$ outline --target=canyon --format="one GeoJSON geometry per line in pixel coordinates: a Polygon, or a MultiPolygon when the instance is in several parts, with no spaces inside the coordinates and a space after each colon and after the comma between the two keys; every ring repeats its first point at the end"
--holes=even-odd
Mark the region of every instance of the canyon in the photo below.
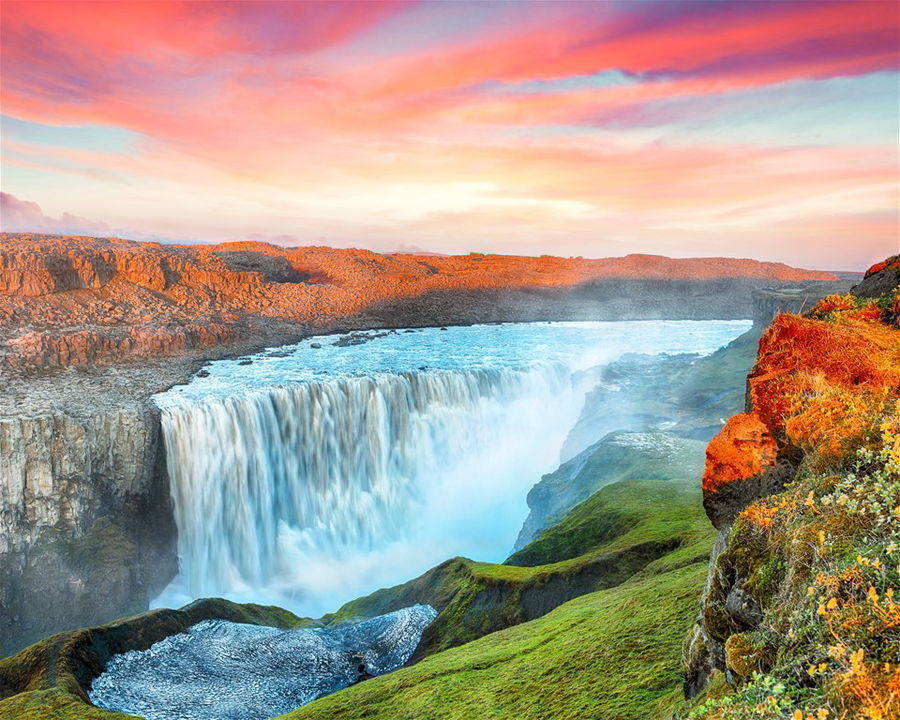
{"type": "MultiPolygon", "coordinates": [[[[710,355],[626,356],[588,371],[596,384],[563,448],[563,464],[529,493],[530,515],[522,529],[516,551],[501,565],[454,558],[405,583],[362,597],[315,622],[326,628],[384,615],[418,603],[431,604],[438,616],[425,631],[408,668],[346,689],[298,709],[290,717],[354,717],[361,705],[374,717],[393,717],[415,694],[424,709],[437,697],[451,717],[464,717],[492,696],[497,718],[522,710],[516,688],[521,686],[535,715],[568,716],[576,708],[630,718],[647,707],[686,708],[675,701],[669,675],[682,643],[678,634],[702,589],[701,611],[686,650],[685,691],[705,698],[695,711],[713,720],[723,717],[716,699],[733,687],[753,698],[752,669],[778,671],[781,652],[790,667],[797,665],[793,646],[771,647],[772,636],[753,630],[776,620],[785,596],[807,591],[795,575],[806,556],[792,535],[781,541],[779,522],[810,522],[824,544],[832,531],[818,519],[840,510],[827,508],[833,482],[853,497],[875,497],[892,487],[828,475],[865,438],[872,413],[888,413],[878,426],[887,444],[880,450],[859,449],[870,464],[892,452],[891,403],[900,385],[896,301],[890,290],[900,283],[900,261],[893,259],[872,269],[850,295],[832,294],[823,298],[782,288],[754,291],[753,326],[741,337],[710,355]],[[600,661],[611,683],[578,664],[600,661]],[[486,668],[491,672],[471,687],[462,678],[486,668]],[[826,483],[805,496],[810,471],[826,483]],[[575,636],[582,647],[588,637],[592,653],[570,653],[575,636]],[[668,660],[648,665],[649,643],[668,660]],[[803,312],[766,320],[773,308],[803,312]],[[601,650],[628,640],[615,656],[601,650]],[[591,676],[584,689],[572,677],[591,676]],[[446,678],[459,678],[460,696],[446,678]],[[721,685],[724,671],[733,685],[721,685]],[[614,418],[601,411],[614,406],[614,418]]],[[[235,620],[279,627],[301,627],[312,622],[282,611],[203,600],[180,611],[157,610],[87,631],[63,633],[0,663],[0,675],[9,712],[52,707],[66,717],[86,717],[96,709],[84,704],[85,693],[113,653],[142,648],[202,619],[235,620]],[[49,662],[59,669],[59,680],[43,674],[49,662]]],[[[121,395],[134,386],[144,393],[163,377],[142,364],[69,369],[25,378],[39,398],[53,395],[39,383],[63,372],[80,382],[95,372],[116,380],[121,395]],[[129,385],[128,376],[148,381],[129,385]]],[[[885,702],[863,684],[848,684],[834,702],[877,710],[885,702]]],[[[30,434],[24,441],[36,477],[49,487],[55,475],[40,470],[39,458],[59,451],[50,443],[33,445],[30,434]]],[[[286,361],[282,349],[258,355],[235,354],[223,367],[243,368],[286,361]]],[[[331,340],[336,347],[377,342],[379,333],[356,332],[331,340]]],[[[95,439],[88,454],[102,474],[109,454],[95,439]]],[[[96,427],[124,443],[133,426],[124,422],[122,428],[96,427]]],[[[216,363],[204,371],[201,381],[220,382],[216,363]]],[[[894,535],[886,514],[885,544],[894,535]]],[[[48,521],[56,521],[50,507],[39,510],[48,521]]],[[[64,465],[77,474],[79,466],[67,458],[64,465]]]]}
{"type": "MultiPolygon", "coordinates": [[[[159,409],[151,396],[184,383],[213,359],[246,358],[261,347],[283,345],[317,333],[340,331],[349,343],[364,342],[364,329],[546,320],[753,318],[759,328],[778,310],[802,310],[827,293],[850,284],[831,275],[752,261],[682,260],[645,256],[600,260],[469,255],[460,257],[392,255],[314,248],[285,249],[257,244],[175,247],[83,238],[4,235],[0,244],[0,382],[3,392],[0,402],[0,569],[0,653],[7,654],[51,632],[92,625],[145,609],[177,573],[175,514],[159,409]]],[[[536,598],[519,621],[542,614],[573,595],[561,586],[551,603],[536,598]]],[[[610,569],[609,560],[585,566],[583,579],[571,587],[586,589],[610,569]]],[[[571,494],[567,507],[540,511],[558,520],[569,508],[598,489],[594,485],[571,494]]],[[[685,426],[683,442],[696,444],[716,418],[685,426]]],[[[587,416],[582,421],[584,438],[603,435],[587,416]]],[[[632,570],[667,549],[646,547],[648,554],[632,570]]],[[[546,520],[532,523],[531,536],[548,527],[546,520]]],[[[601,447],[598,457],[616,448],[612,440],[601,447]]],[[[645,423],[617,425],[646,431],[645,423]]]]}
{"type": "Polygon", "coordinates": [[[158,410],[150,396],[183,382],[216,357],[239,357],[262,346],[284,344],[316,332],[390,326],[420,326],[547,319],[666,318],[728,318],[753,316],[751,290],[800,284],[809,288],[791,302],[803,304],[835,284],[834,275],[745,260],[698,259],[680,260],[649,256],[588,260],[547,257],[378,255],[367,251],[276,247],[256,243],[176,247],[119,240],[7,234],[0,237],[0,464],[0,538],[0,589],[0,652],[8,653],[48,632],[102,621],[145,608],[173,576],[176,566],[173,513],[158,410]]]}

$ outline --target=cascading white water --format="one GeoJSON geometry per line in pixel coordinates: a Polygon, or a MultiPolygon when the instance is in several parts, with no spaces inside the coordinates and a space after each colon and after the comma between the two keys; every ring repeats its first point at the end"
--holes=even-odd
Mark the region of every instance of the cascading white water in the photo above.
{"type": "MultiPolygon", "coordinates": [[[[428,493],[459,473],[474,455],[490,468],[497,454],[507,453],[504,437],[525,437],[539,429],[542,417],[570,418],[577,406],[571,370],[556,362],[519,370],[511,368],[386,374],[308,382],[163,409],[163,430],[175,509],[182,580],[190,595],[200,596],[223,593],[240,586],[262,587],[286,570],[285,563],[298,560],[297,550],[308,556],[337,558],[366,551],[409,536],[417,521],[412,514],[426,506],[428,493]],[[282,552],[285,541],[292,543],[294,552],[282,552]]],[[[520,451],[540,463],[546,445],[539,442],[520,451]]],[[[563,422],[550,446],[558,447],[570,422],[563,422]]]]}
{"type": "Polygon", "coordinates": [[[560,448],[579,414],[590,374],[579,372],[627,352],[711,352],[748,327],[747,322],[650,322],[634,323],[550,323],[423,330],[377,334],[361,345],[321,337],[253,356],[251,362],[235,360],[212,363],[206,374],[158,396],[177,527],[180,574],[156,604],[174,606],[198,597],[218,595],[244,601],[272,602],[313,617],[377,588],[401,582],[456,554],[494,562],[504,559],[527,512],[525,496],[532,485],[558,465],[560,448]]]}

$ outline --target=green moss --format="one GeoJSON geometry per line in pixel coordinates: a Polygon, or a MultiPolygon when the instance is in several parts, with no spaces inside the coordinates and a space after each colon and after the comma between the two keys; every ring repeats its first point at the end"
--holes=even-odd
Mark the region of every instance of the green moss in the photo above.
{"type": "Polygon", "coordinates": [[[780,554],[772,555],[756,569],[746,582],[744,589],[754,597],[755,597],[762,607],[766,607],[772,602],[786,577],[787,567],[784,556],[780,554]]]}
{"type": "Polygon", "coordinates": [[[19,694],[9,699],[0,701],[0,720],[130,720],[133,716],[108,711],[89,705],[75,695],[67,692],[62,688],[33,691],[19,694]]]}
{"type": "Polygon", "coordinates": [[[682,639],[691,622],[705,575],[705,563],[698,563],[629,581],[616,587],[591,593],[566,603],[541,618],[493,633],[460,647],[431,656],[414,666],[377,678],[316,701],[284,717],[296,720],[303,718],[401,719],[439,717],[448,720],[476,718],[559,719],[603,718],[607,720],[666,717],[681,697],[680,649],[682,639]]]}
{"type": "Polygon", "coordinates": [[[0,662],[0,718],[42,718],[61,720],[128,717],[99,710],[87,704],[84,689],[103,666],[110,655],[136,649],[145,649],[162,638],[180,632],[202,620],[212,618],[285,628],[302,627],[314,622],[278,607],[249,604],[242,605],[221,599],[207,599],[194,602],[180,610],[153,610],[100,626],[54,635],[30,646],[0,662]]]}
{"type": "MultiPolygon", "coordinates": [[[[727,549],[718,556],[710,580],[708,595],[703,610],[704,624],[712,637],[723,643],[734,633],[743,630],[725,609],[725,602],[729,592],[737,579],[744,581],[751,579],[749,591],[764,580],[765,574],[773,572],[770,563],[777,563],[764,536],[759,533],[751,523],[742,518],[737,518],[730,532],[727,549]]],[[[775,592],[770,589],[767,601],[775,592]]],[[[759,601],[763,598],[754,595],[759,601]]]]}
{"type": "Polygon", "coordinates": [[[708,534],[708,522],[700,507],[701,495],[695,478],[686,473],[681,477],[671,477],[677,470],[670,469],[670,476],[658,480],[633,479],[606,486],[575,507],[559,523],[545,531],[530,543],[512,555],[505,563],[513,565],[539,565],[568,559],[601,549],[607,552],[652,540],[663,540],[677,537],[683,542],[687,539],[684,534],[699,534],[705,538],[708,534]]]}

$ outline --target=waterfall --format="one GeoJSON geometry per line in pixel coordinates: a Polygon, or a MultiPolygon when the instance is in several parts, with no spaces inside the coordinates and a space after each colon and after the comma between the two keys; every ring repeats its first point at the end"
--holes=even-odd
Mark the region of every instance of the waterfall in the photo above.
{"type": "MultiPolygon", "coordinates": [[[[364,376],[336,376],[218,397],[168,402],[162,408],[162,425],[177,526],[181,589],[191,598],[277,585],[301,593],[305,588],[289,587],[307,564],[317,561],[337,563],[406,542],[408,555],[420,549],[425,563],[432,562],[419,540],[430,532],[452,533],[476,504],[502,508],[509,496],[522,497],[543,472],[552,470],[566,432],[575,420],[583,394],[564,363],[540,363],[524,368],[512,368],[380,373],[364,376]],[[511,478],[515,480],[515,494],[503,493],[511,478]]],[[[513,513],[520,521],[524,505],[513,513]]]]}

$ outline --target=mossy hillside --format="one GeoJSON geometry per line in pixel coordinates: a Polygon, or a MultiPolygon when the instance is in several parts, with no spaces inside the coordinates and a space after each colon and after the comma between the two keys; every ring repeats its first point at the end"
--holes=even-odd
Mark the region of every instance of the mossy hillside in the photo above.
{"type": "Polygon", "coordinates": [[[277,607],[234,603],[221,599],[206,599],[197,601],[179,610],[162,609],[149,611],[105,625],[57,634],[32,645],[7,658],[0,660],[0,718],[52,718],[60,720],[87,718],[123,718],[128,716],[99,710],[88,704],[85,692],[93,678],[98,675],[111,655],[137,649],[141,650],[164,638],[182,631],[202,620],[213,618],[285,628],[303,627],[313,622],[277,607]]]}
{"type": "Polygon", "coordinates": [[[505,561],[507,565],[534,566],[577,557],[600,548],[609,553],[641,543],[677,539],[680,545],[689,544],[691,534],[704,537],[708,534],[707,521],[699,510],[702,494],[689,470],[680,473],[675,465],[668,465],[665,473],[679,476],[660,479],[631,479],[614,483],[603,488],[575,507],[559,522],[543,532],[534,540],[505,561]]]}
{"type": "Polygon", "coordinates": [[[417,603],[427,603],[438,609],[438,616],[424,634],[412,662],[495,631],[540,617],[557,606],[577,596],[618,585],[651,564],[666,558],[682,564],[707,558],[711,531],[702,509],[700,494],[695,481],[683,480],[628,480],[607,486],[572,511],[557,528],[551,529],[502,565],[479,563],[463,558],[451,559],[409,582],[354,600],[323,620],[330,623],[375,616],[417,603]],[[618,532],[593,532],[594,528],[612,528],[618,532]]]}
{"type": "Polygon", "coordinates": [[[760,500],[745,509],[731,530],[727,550],[718,556],[704,610],[705,627],[716,640],[724,643],[726,663],[736,684],[714,699],[697,702],[690,717],[717,720],[854,717],[863,720],[886,720],[900,716],[900,576],[897,564],[900,541],[900,418],[895,416],[882,422],[882,438],[822,472],[805,463],[786,491],[760,500]],[[728,594],[737,583],[754,598],[761,611],[759,622],[747,623],[727,611],[728,594]]]}
{"type": "Polygon", "coordinates": [[[700,441],[681,437],[669,432],[655,431],[625,431],[611,433],[543,478],[528,493],[527,501],[531,511],[520,533],[517,543],[517,550],[539,536],[542,531],[560,522],[568,512],[602,488],[619,482],[637,478],[662,481],[681,481],[689,478],[696,479],[702,473],[705,454],[705,444],[700,441]]]}
{"type": "Polygon", "coordinates": [[[0,702],[0,717],[4,720],[135,720],[135,716],[105,710],[89,704],[81,698],[61,687],[55,687],[50,689],[25,692],[0,702]]]}
{"type": "Polygon", "coordinates": [[[656,561],[622,585],[584,595],[561,605],[543,617],[496,632],[462,646],[430,656],[415,665],[370,680],[314,702],[283,717],[293,720],[317,719],[392,720],[431,718],[466,720],[470,718],[531,720],[601,718],[608,720],[667,718],[680,700],[682,680],[680,658],[682,638],[695,613],[706,572],[706,560],[673,567],[656,561]]]}

